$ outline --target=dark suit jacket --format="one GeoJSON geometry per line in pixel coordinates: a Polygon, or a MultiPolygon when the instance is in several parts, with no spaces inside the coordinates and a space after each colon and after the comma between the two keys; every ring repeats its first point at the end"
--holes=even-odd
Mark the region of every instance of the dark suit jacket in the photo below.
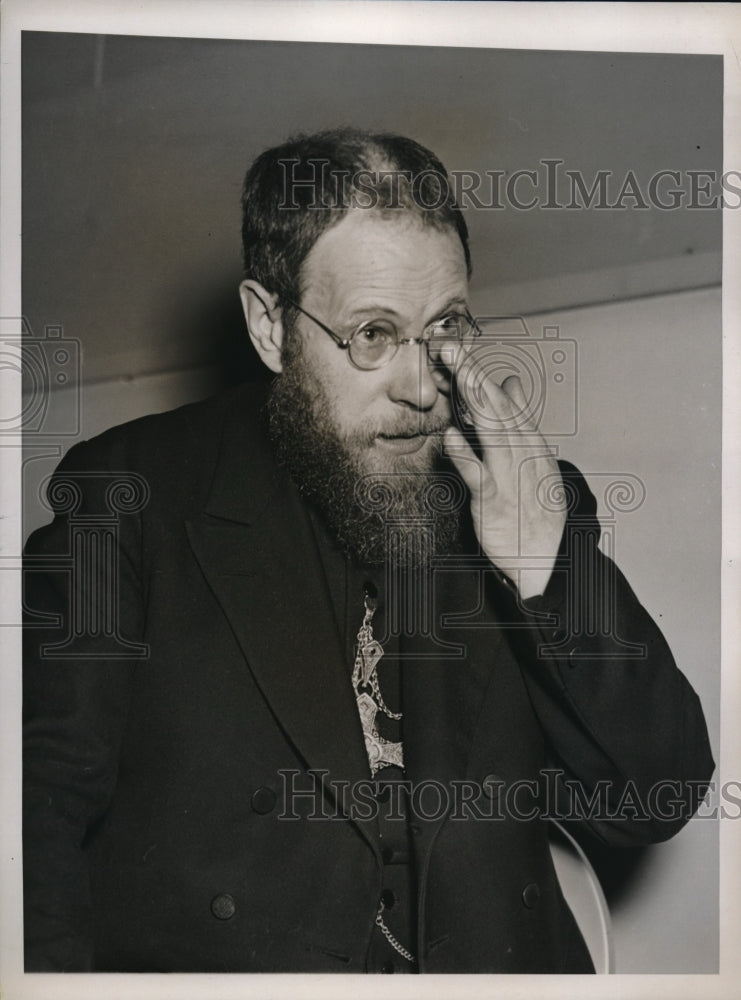
{"type": "MultiPolygon", "coordinates": [[[[249,385],[201,404],[133,422],[70,450],[49,493],[61,512],[28,543],[26,603],[29,617],[24,688],[26,964],[28,970],[197,971],[363,971],[385,869],[376,819],[366,812],[346,817],[335,782],[364,782],[369,775],[345,654],[305,507],[273,456],[255,414],[255,391],[249,385]],[[320,772],[322,791],[286,802],[287,788],[311,788],[311,771],[320,772]],[[133,494],[109,489],[116,476],[148,494],[143,510],[133,494]]],[[[402,671],[406,776],[414,784],[437,782],[450,798],[414,820],[419,893],[417,950],[421,972],[555,972],[589,969],[584,946],[559,889],[548,850],[547,823],[531,812],[534,784],[508,801],[505,790],[520,781],[539,782],[546,765],[579,783],[587,798],[605,781],[613,807],[629,786],[642,796],[659,780],[709,779],[713,766],[699,700],[674,664],[663,638],[616,569],[612,577],[615,617],[612,637],[590,627],[568,628],[566,605],[576,574],[565,543],[549,590],[522,610],[498,572],[456,563],[439,569],[434,585],[433,633],[411,639],[402,671]],[[645,649],[645,657],[627,656],[614,635],[645,649]]],[[[683,792],[681,814],[668,819],[636,815],[591,817],[587,826],[609,844],[636,844],[666,838],[685,822],[695,802],[683,792]]],[[[596,552],[595,504],[576,470],[566,470],[579,493],[570,518],[572,547],[587,552],[600,573],[615,568],[596,552]]]]}

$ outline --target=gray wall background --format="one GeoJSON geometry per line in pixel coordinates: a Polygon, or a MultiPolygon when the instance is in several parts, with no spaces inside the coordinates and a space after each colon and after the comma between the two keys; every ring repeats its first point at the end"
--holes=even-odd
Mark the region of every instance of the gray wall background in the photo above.
{"type": "MultiPolygon", "coordinates": [[[[28,387],[28,413],[37,421],[24,456],[26,530],[48,519],[38,488],[70,443],[131,417],[198,398],[257,370],[245,338],[236,289],[240,277],[238,200],[243,171],[255,154],[293,132],[344,123],[408,133],[437,151],[450,170],[537,170],[541,159],[556,157],[591,181],[598,170],[612,170],[616,192],[629,169],[645,184],[657,169],[722,171],[722,63],[717,57],[446,49],[267,42],[245,42],[32,33],[23,42],[23,311],[37,340],[51,326],[81,352],[81,382],[61,388],[28,387]],[[40,390],[50,404],[44,413],[34,406],[40,390]]],[[[580,465],[598,494],[605,473],[637,475],[647,490],[642,506],[615,519],[616,556],[641,598],[663,628],[678,660],[703,699],[717,752],[720,660],[719,645],[721,329],[720,324],[720,212],[652,209],[616,211],[467,211],[475,268],[471,301],[477,314],[523,314],[535,338],[547,323],[578,344],[578,424],[574,435],[556,440],[561,454],[580,465]]],[[[718,888],[717,825],[698,818],[676,840],[652,849],[594,856],[613,914],[617,972],[712,972],[717,970],[718,888]]]]}

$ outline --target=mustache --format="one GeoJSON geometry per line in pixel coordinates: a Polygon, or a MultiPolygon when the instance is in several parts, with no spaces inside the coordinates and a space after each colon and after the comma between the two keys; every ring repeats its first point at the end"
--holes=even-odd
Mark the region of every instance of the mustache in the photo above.
{"type": "Polygon", "coordinates": [[[451,417],[427,417],[419,415],[380,424],[363,429],[352,434],[349,438],[353,443],[370,446],[377,437],[398,438],[409,438],[422,435],[426,436],[441,435],[451,424],[451,417]]]}

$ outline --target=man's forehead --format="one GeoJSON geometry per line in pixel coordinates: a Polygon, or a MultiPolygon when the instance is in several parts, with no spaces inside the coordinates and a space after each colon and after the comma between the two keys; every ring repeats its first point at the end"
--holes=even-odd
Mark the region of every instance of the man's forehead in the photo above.
{"type": "Polygon", "coordinates": [[[455,229],[451,227],[438,227],[423,221],[418,214],[403,210],[370,211],[357,208],[348,211],[340,222],[321,235],[308,255],[302,270],[302,290],[329,294],[345,292],[412,295],[440,290],[441,294],[465,294],[467,289],[467,271],[463,246],[455,229]]]}
{"type": "Polygon", "coordinates": [[[358,235],[366,237],[375,237],[382,242],[387,242],[392,245],[406,238],[413,238],[418,235],[438,234],[460,244],[460,251],[463,256],[463,246],[453,225],[440,222],[403,206],[379,208],[366,208],[355,206],[345,211],[338,222],[331,226],[317,239],[311,251],[333,240],[344,239],[349,240],[358,235]]]}

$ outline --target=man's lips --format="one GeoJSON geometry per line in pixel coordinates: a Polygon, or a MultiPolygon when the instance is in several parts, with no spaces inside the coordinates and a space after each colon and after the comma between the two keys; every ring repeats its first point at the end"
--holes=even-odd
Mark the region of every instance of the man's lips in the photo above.
{"type": "Polygon", "coordinates": [[[392,435],[379,434],[375,439],[376,443],[386,450],[399,454],[409,454],[420,450],[432,435],[429,431],[425,433],[419,433],[392,435]]]}

